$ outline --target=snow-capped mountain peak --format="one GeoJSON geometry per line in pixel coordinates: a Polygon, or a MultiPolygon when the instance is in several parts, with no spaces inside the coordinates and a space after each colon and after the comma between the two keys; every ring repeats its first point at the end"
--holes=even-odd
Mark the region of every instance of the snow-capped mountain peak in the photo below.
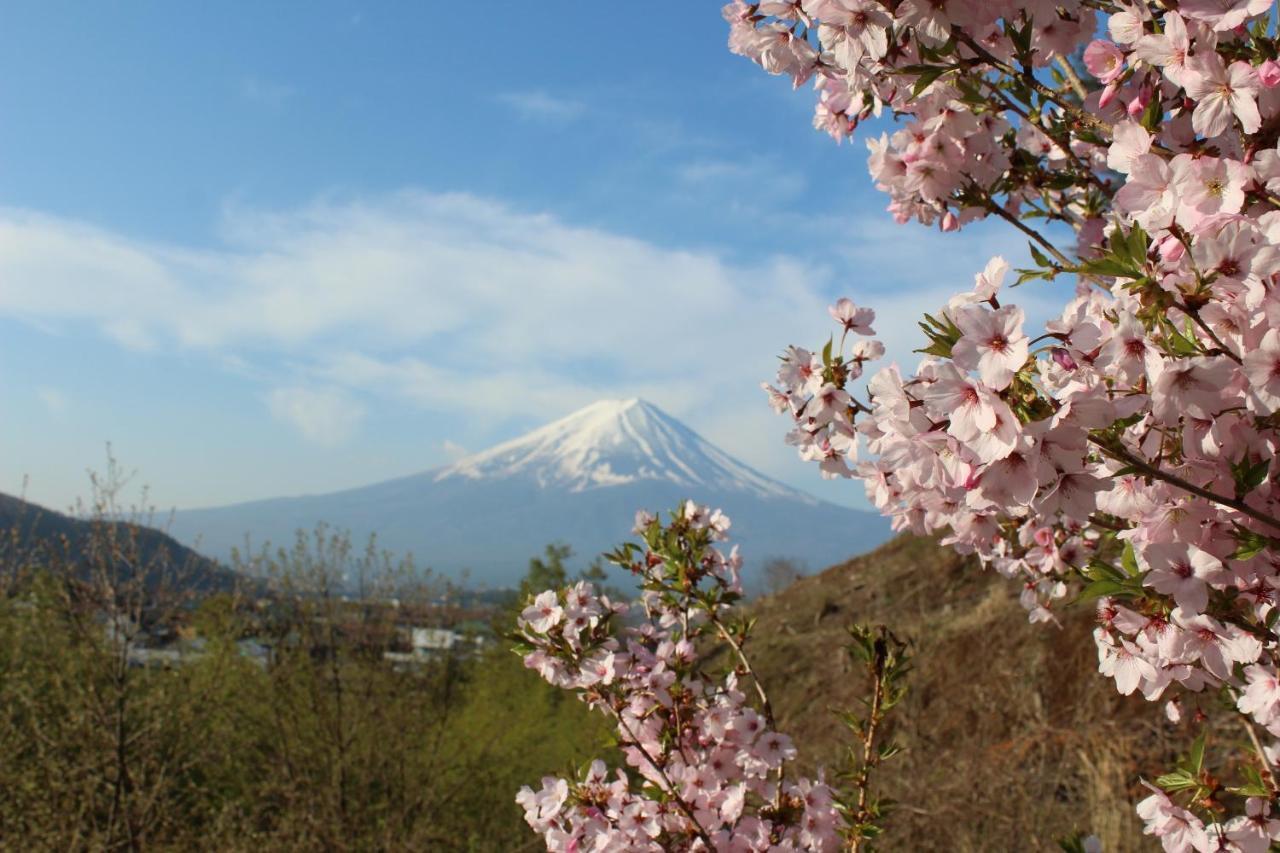
{"type": "Polygon", "coordinates": [[[434,473],[437,482],[460,478],[469,480],[530,479],[543,488],[556,487],[578,492],[644,481],[663,481],[698,489],[745,491],[764,497],[782,497],[813,502],[813,498],[771,479],[727,455],[651,403],[635,398],[599,401],[525,435],[463,459],[434,473]]]}
{"type": "Polygon", "coordinates": [[[733,541],[741,546],[750,567],[776,555],[823,567],[885,540],[889,525],[875,515],[828,503],[772,480],[723,452],[649,402],[631,399],[600,401],[523,436],[441,468],[329,494],[283,498],[174,514],[173,535],[225,556],[251,536],[253,542],[291,543],[299,530],[309,531],[322,522],[349,533],[357,543],[376,533],[378,546],[397,554],[412,553],[425,565],[445,574],[469,572],[470,582],[513,584],[521,577],[530,557],[541,552],[548,542],[564,542],[588,560],[626,538],[636,510],[663,511],[689,498],[724,509],[733,519],[733,541]]]}

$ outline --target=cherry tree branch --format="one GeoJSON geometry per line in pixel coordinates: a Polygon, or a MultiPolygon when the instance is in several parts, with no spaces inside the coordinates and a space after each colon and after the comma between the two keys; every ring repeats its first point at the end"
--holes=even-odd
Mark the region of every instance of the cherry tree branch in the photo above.
{"type": "Polygon", "coordinates": [[[1243,364],[1242,358],[1232,351],[1206,323],[1196,310],[1182,303],[1175,302],[1174,306],[1188,316],[1215,344],[1223,354],[1239,364],[1243,364]]]}
{"type": "Polygon", "coordinates": [[[626,723],[621,714],[611,703],[605,703],[623,731],[627,734],[631,742],[662,779],[673,800],[691,823],[697,836],[707,845],[707,849],[715,849],[710,836],[697,819],[692,809],[686,804],[662,766],[652,757],[626,723]]]}
{"type": "Polygon", "coordinates": [[[1082,102],[1086,99],[1087,95],[1085,88],[1080,78],[1070,63],[1064,56],[1058,55],[1055,60],[1072,90],[1082,102]]]}
{"type": "Polygon", "coordinates": [[[1220,505],[1234,510],[1272,528],[1280,530],[1280,520],[1275,519],[1251,507],[1242,500],[1226,497],[1194,484],[1178,476],[1156,467],[1120,446],[1106,442],[1094,436],[1090,436],[1089,441],[1094,444],[1106,455],[1117,461],[1123,462],[1138,471],[1150,477],[1161,480],[1190,493],[1220,505]]]}
{"type": "Polygon", "coordinates": [[[1021,72],[996,57],[968,34],[957,27],[953,27],[952,32],[957,41],[969,48],[976,55],[996,69],[1011,77],[1019,80],[1046,100],[1060,107],[1076,121],[1108,135],[1113,131],[1110,124],[1080,109],[1075,105],[1063,99],[1058,92],[1046,86],[1029,71],[1021,72]]]}
{"type": "MultiPolygon", "coordinates": [[[[862,767],[854,784],[858,791],[857,810],[857,819],[861,822],[867,818],[867,805],[869,794],[869,780],[875,746],[875,740],[881,717],[881,708],[884,697],[884,679],[883,662],[878,660],[872,664],[873,690],[867,725],[862,740],[863,756],[862,767]]],[[[850,850],[856,853],[860,848],[862,839],[855,836],[850,839],[850,850]]]]}
{"type": "Polygon", "coordinates": [[[711,621],[718,630],[721,636],[730,646],[744,671],[750,676],[762,705],[765,718],[771,730],[776,730],[776,725],[771,703],[759,678],[751,666],[741,645],[718,617],[713,615],[711,621]]]}
{"type": "Polygon", "coordinates": [[[1037,231],[1012,214],[999,204],[975,184],[971,185],[981,194],[984,207],[1004,219],[1040,245],[1062,264],[1069,267],[1075,263],[1063,253],[1052,243],[1037,231]]]}

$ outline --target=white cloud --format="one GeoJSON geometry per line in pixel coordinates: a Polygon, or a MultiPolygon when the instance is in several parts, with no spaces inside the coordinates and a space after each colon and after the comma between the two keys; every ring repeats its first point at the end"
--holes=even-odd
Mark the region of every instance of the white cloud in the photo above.
{"type": "Polygon", "coordinates": [[[300,387],[276,388],[267,395],[267,406],[275,418],[296,428],[307,441],[325,447],[334,447],[347,441],[358,429],[364,417],[364,407],[342,391],[334,389],[312,389],[300,387]]]}
{"type": "MultiPolygon", "coordinates": [[[[912,367],[921,338],[915,320],[964,287],[995,251],[1021,258],[1021,243],[980,228],[959,237],[882,224],[878,217],[835,225],[827,216],[808,231],[827,261],[820,265],[785,255],[743,262],[706,250],[673,249],[467,195],[406,192],[373,200],[319,203],[284,212],[227,211],[221,248],[201,250],[145,242],[80,223],[17,210],[0,210],[0,315],[69,334],[89,326],[126,347],[203,352],[250,383],[280,386],[267,397],[272,413],[318,444],[338,444],[358,429],[364,409],[354,398],[379,398],[494,425],[506,419],[545,420],[605,396],[641,396],[652,400],[763,469],[783,477],[797,473],[792,450],[780,444],[785,425],[766,416],[758,383],[773,376],[778,354],[786,344],[821,345],[832,327],[825,306],[843,294],[878,309],[877,328],[894,358],[912,367]]],[[[1047,305],[1047,295],[1029,288],[1017,292],[1018,302],[1047,305]]]]}
{"type": "Polygon", "coordinates": [[[70,399],[66,394],[57,388],[49,387],[40,387],[36,389],[36,396],[52,416],[58,417],[66,413],[70,406],[70,399]]]}
{"type": "Polygon", "coordinates": [[[561,122],[570,121],[579,117],[586,111],[586,105],[579,101],[551,94],[543,90],[531,90],[526,91],[498,93],[493,99],[512,110],[525,119],[561,122]]]}
{"type": "Polygon", "coordinates": [[[446,439],[441,444],[441,448],[450,460],[459,460],[470,454],[467,448],[455,442],[446,439]]]}

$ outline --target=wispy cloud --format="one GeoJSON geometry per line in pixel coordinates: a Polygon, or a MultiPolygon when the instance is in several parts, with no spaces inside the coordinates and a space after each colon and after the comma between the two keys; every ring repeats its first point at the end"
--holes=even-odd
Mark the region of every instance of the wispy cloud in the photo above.
{"type": "MultiPolygon", "coordinates": [[[[822,343],[831,329],[825,308],[839,294],[876,307],[891,358],[913,366],[921,338],[914,321],[969,283],[991,253],[1021,251],[1017,243],[984,238],[961,240],[867,222],[813,228],[815,244],[826,247],[823,265],[784,255],[735,261],[715,251],[674,249],[468,195],[407,192],[387,197],[272,212],[238,209],[227,212],[222,249],[200,250],[145,242],[80,223],[20,211],[0,209],[0,314],[70,334],[88,326],[125,347],[201,352],[251,383],[270,383],[269,410],[317,444],[334,445],[350,438],[373,399],[494,423],[505,418],[546,419],[603,396],[643,396],[690,420],[712,438],[777,474],[788,467],[791,451],[780,444],[783,423],[767,420],[758,385],[776,369],[775,355],[788,343],[822,343]],[[744,422],[775,427],[743,429],[744,422]]],[[[1018,295],[1034,312],[1037,296],[1030,288],[1018,295]]]]}
{"type": "Polygon", "coordinates": [[[526,119],[543,121],[566,122],[580,117],[586,111],[586,105],[580,101],[551,94],[543,90],[534,90],[499,93],[493,97],[498,102],[526,119]]]}
{"type": "Polygon", "coordinates": [[[240,83],[240,95],[247,100],[258,104],[275,107],[280,105],[296,94],[296,89],[292,85],[251,76],[242,79],[240,83]]]}
{"type": "Polygon", "coordinates": [[[70,399],[63,391],[52,387],[40,387],[36,389],[37,397],[51,415],[59,417],[65,414],[70,407],[70,399]]]}
{"type": "Polygon", "coordinates": [[[352,437],[362,422],[365,412],[364,407],[341,390],[290,387],[273,389],[266,397],[270,413],[277,419],[292,426],[308,441],[321,446],[332,447],[342,444],[352,437]]]}
{"type": "Polygon", "coordinates": [[[685,164],[677,168],[677,175],[682,181],[697,184],[727,179],[741,179],[758,176],[759,170],[742,162],[724,159],[696,160],[685,164]]]}

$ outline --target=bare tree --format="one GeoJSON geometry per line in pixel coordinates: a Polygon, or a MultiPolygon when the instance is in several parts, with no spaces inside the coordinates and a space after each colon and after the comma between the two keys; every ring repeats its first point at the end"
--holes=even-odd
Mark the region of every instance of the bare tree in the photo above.
{"type": "Polygon", "coordinates": [[[806,572],[802,564],[788,558],[774,557],[764,563],[762,569],[762,576],[766,593],[770,595],[775,595],[784,590],[801,578],[805,576],[806,572]]]}

